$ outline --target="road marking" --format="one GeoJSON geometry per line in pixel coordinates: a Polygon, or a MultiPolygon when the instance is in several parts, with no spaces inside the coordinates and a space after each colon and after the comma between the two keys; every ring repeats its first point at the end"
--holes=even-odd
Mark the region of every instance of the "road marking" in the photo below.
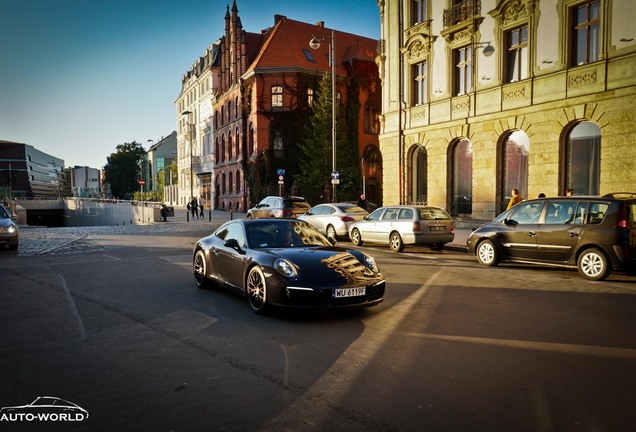
{"type": "Polygon", "coordinates": [[[82,320],[80,316],[75,303],[69,291],[65,280],[63,276],[58,273],[58,275],[62,283],[62,286],[71,306],[71,311],[77,320],[80,328],[81,338],[83,340],[86,338],[85,331],[82,320]]]}
{"type": "MultiPolygon", "coordinates": [[[[422,298],[429,292],[429,287],[435,284],[440,271],[436,271],[425,284],[418,288],[406,299],[377,315],[369,321],[365,321],[366,329],[358,339],[352,343],[325,373],[319,377],[309,389],[293,403],[289,405],[277,416],[261,428],[261,431],[282,430],[325,430],[325,423],[334,416],[334,408],[344,404],[340,403],[346,399],[351,387],[355,386],[367,367],[375,358],[376,354],[393,334],[398,327],[407,317],[413,307],[422,303],[422,298]]],[[[347,430],[347,422],[342,422],[343,430],[347,430]]]]}
{"type": "Polygon", "coordinates": [[[586,345],[543,342],[475,337],[434,334],[422,333],[405,333],[408,336],[437,340],[485,345],[499,346],[503,347],[539,351],[545,351],[576,355],[591,356],[632,360],[636,360],[636,349],[586,345]]]}

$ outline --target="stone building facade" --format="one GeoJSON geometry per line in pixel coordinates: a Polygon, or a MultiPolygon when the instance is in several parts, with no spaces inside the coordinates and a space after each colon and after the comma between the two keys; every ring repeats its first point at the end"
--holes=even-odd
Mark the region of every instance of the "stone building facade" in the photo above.
{"type": "Polygon", "coordinates": [[[384,163],[384,204],[423,202],[444,207],[459,219],[491,219],[503,209],[514,187],[525,197],[565,195],[566,189],[573,188],[575,195],[600,194],[623,191],[636,192],[636,145],[630,142],[634,135],[636,110],[636,37],[631,29],[636,16],[631,0],[411,0],[379,0],[381,19],[380,51],[377,60],[383,88],[380,146],[384,163]]]}

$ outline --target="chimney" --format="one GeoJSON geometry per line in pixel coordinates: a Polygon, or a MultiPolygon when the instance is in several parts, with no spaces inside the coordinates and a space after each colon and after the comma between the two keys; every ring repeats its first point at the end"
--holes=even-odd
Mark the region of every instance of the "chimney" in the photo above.
{"type": "Polygon", "coordinates": [[[316,24],[316,26],[323,28],[324,28],[325,24],[325,22],[323,21],[318,21],[316,24]]]}

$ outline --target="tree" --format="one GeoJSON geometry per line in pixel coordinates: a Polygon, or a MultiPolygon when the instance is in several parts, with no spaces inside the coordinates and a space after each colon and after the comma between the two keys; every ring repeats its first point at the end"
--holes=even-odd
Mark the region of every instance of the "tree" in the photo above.
{"type": "Polygon", "coordinates": [[[146,152],[140,143],[135,142],[127,143],[117,145],[116,152],[107,157],[107,163],[104,168],[105,172],[105,181],[111,185],[111,192],[114,197],[123,198],[130,198],[139,187],[139,180],[141,177],[140,167],[141,162],[146,156],[146,152]]]}

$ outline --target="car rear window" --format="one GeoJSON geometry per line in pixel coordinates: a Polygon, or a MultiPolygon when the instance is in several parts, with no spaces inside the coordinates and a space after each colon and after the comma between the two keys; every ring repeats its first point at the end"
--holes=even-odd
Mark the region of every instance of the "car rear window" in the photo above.
{"type": "Polygon", "coordinates": [[[604,219],[608,209],[609,205],[606,203],[591,202],[590,205],[588,217],[588,224],[600,224],[604,219]]]}
{"type": "Polygon", "coordinates": [[[307,201],[295,200],[284,200],[284,207],[287,208],[310,208],[310,206],[307,201]]]}
{"type": "Polygon", "coordinates": [[[432,208],[419,208],[420,220],[446,220],[451,219],[447,212],[442,209],[432,208]]]}

